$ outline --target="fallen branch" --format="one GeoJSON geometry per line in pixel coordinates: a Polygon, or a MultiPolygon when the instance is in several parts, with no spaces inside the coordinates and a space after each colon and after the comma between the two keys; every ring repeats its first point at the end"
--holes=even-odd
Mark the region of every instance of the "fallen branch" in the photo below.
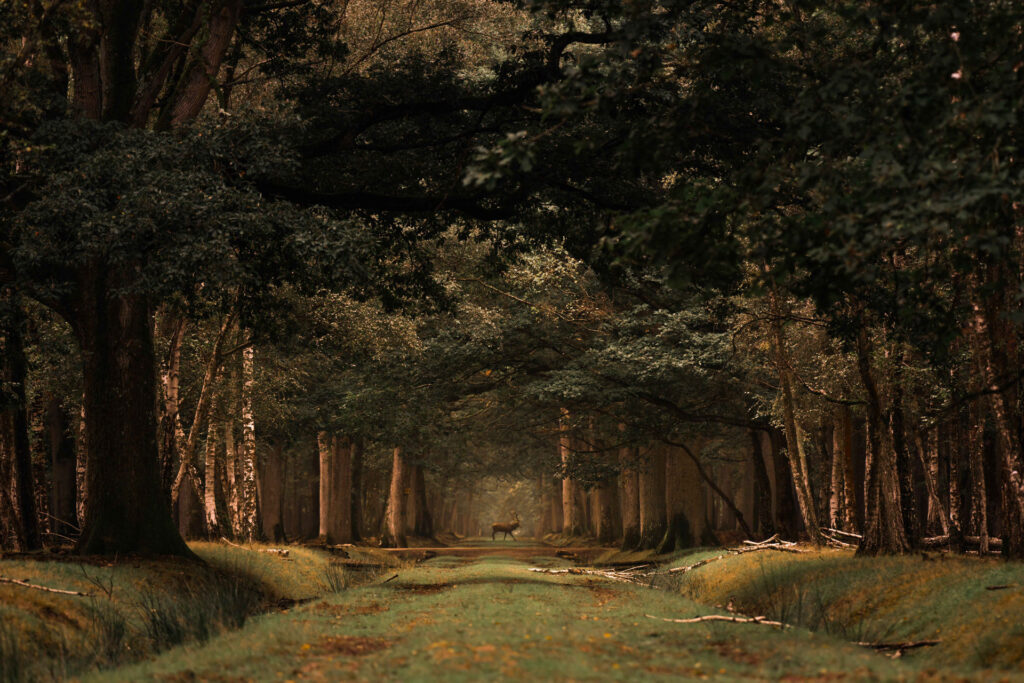
{"type": "Polygon", "coordinates": [[[698,568],[710,563],[724,558],[735,553],[726,553],[721,555],[706,559],[698,562],[692,565],[676,567],[668,570],[668,573],[684,573],[698,568]]]}
{"type": "Polygon", "coordinates": [[[225,537],[221,537],[221,540],[225,543],[233,547],[241,549],[272,554],[285,558],[289,557],[289,550],[280,548],[256,548],[248,547],[248,548],[232,542],[225,537]]]}
{"type": "Polygon", "coordinates": [[[775,550],[783,552],[798,553],[804,553],[809,551],[798,549],[795,543],[789,542],[776,542],[769,539],[759,543],[751,541],[743,541],[750,545],[729,549],[726,553],[710,558],[705,559],[691,565],[672,568],[668,570],[668,573],[684,573],[693,570],[729,556],[765,550],[775,550]]]}
{"type": "Polygon", "coordinates": [[[92,597],[91,593],[52,588],[44,586],[32,584],[27,581],[4,577],[0,577],[0,583],[6,583],[19,586],[38,590],[53,593],[86,597],[92,597]]]}
{"type": "Polygon", "coordinates": [[[554,569],[531,567],[528,571],[539,573],[558,575],[591,575],[598,576],[612,580],[626,582],[635,582],[633,574],[628,574],[624,572],[602,571],[582,568],[554,569]]]}
{"type": "Polygon", "coordinates": [[[781,628],[790,628],[790,625],[782,622],[770,620],[763,616],[749,617],[722,615],[708,615],[687,619],[670,618],[660,617],[647,614],[646,617],[667,622],[688,624],[717,621],[733,623],[740,623],[759,624],[773,626],[781,628]]]}
{"type": "Polygon", "coordinates": [[[889,650],[901,652],[907,650],[938,645],[942,641],[936,640],[924,640],[922,641],[888,643],[883,643],[857,642],[856,645],[877,650],[889,650]]]}
{"type": "Polygon", "coordinates": [[[863,540],[863,536],[859,534],[848,532],[833,528],[825,527],[821,527],[821,531],[826,534],[842,536],[850,538],[859,541],[863,540]]]}

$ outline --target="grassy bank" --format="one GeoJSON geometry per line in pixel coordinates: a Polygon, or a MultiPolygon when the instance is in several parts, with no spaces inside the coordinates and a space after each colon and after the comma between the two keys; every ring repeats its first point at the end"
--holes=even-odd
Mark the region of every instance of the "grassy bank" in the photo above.
{"type": "Polygon", "coordinates": [[[183,643],[202,642],[223,631],[241,627],[252,615],[318,597],[346,586],[349,579],[344,571],[330,562],[329,556],[316,550],[292,547],[287,558],[250,549],[210,543],[193,543],[192,548],[206,564],[169,558],[156,560],[133,559],[82,561],[48,555],[0,560],[0,576],[57,589],[81,592],[87,596],[48,592],[0,582],[0,681],[60,679],[96,669],[103,669],[134,661],[183,643]]]}
{"type": "MultiPolygon", "coordinates": [[[[938,640],[939,645],[906,652],[906,659],[967,671],[990,669],[1024,672],[1024,564],[974,558],[958,558],[939,555],[873,558],[857,558],[850,552],[827,551],[798,554],[766,551],[729,556],[688,572],[659,576],[658,583],[702,603],[726,606],[748,615],[762,615],[850,641],[876,642],[938,640]]],[[[723,553],[719,550],[702,550],[675,559],[670,566],[686,566],[723,553]]]]}
{"type": "MultiPolygon", "coordinates": [[[[530,562],[504,557],[459,558],[447,555],[398,572],[399,577],[325,597],[292,610],[263,616],[202,646],[176,648],[144,662],[103,674],[102,681],[175,680],[224,680],[283,681],[304,679],[373,681],[596,680],[830,680],[844,677],[892,680],[917,677],[918,670],[850,644],[796,630],[789,631],[724,624],[672,625],[645,615],[688,616],[711,611],[680,595],[578,575],[548,575],[529,571],[530,562]]],[[[567,563],[548,557],[545,564],[566,567],[567,563]]]]}

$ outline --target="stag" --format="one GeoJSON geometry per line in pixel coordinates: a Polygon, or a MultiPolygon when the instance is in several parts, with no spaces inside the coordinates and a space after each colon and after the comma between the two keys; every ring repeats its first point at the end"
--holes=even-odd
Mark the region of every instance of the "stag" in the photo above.
{"type": "Polygon", "coordinates": [[[495,540],[496,533],[503,532],[503,539],[504,541],[506,536],[511,536],[512,540],[516,540],[513,531],[520,526],[520,522],[517,513],[512,512],[513,522],[509,523],[496,523],[492,524],[492,540],[495,540]]]}

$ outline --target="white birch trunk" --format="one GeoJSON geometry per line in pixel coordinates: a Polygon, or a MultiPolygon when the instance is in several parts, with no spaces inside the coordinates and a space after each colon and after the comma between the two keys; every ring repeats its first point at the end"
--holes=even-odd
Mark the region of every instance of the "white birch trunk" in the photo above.
{"type": "Polygon", "coordinates": [[[253,394],[255,381],[254,372],[254,348],[250,346],[243,350],[242,371],[241,418],[242,422],[242,455],[241,469],[242,481],[240,498],[242,537],[250,541],[255,540],[258,534],[257,523],[256,456],[256,436],[253,412],[253,394]]]}

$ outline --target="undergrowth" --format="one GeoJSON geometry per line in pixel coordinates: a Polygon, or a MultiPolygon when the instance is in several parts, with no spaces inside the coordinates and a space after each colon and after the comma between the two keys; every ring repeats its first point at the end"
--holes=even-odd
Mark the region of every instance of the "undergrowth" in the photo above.
{"type": "Polygon", "coordinates": [[[191,546],[206,564],[174,560],[114,560],[89,563],[61,561],[13,560],[0,561],[0,575],[16,575],[35,584],[84,592],[90,597],[63,595],[0,584],[0,683],[43,680],[63,680],[93,670],[107,670],[184,643],[202,643],[221,633],[241,628],[251,616],[275,608],[278,604],[305,601],[328,592],[343,590],[350,585],[342,567],[331,566],[329,555],[304,548],[294,548],[288,558],[210,543],[196,543],[191,546]]]}

